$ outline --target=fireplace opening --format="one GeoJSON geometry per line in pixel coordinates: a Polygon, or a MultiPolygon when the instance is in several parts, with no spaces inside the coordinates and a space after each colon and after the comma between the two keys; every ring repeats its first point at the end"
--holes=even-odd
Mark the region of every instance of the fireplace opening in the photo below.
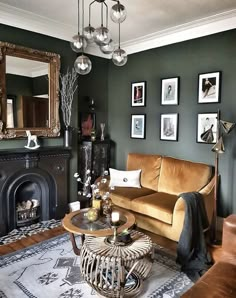
{"type": "Polygon", "coordinates": [[[35,182],[29,181],[25,181],[18,186],[15,191],[15,195],[16,217],[16,226],[19,227],[23,226],[30,225],[39,221],[40,219],[40,205],[42,193],[41,192],[40,186],[35,182]]]}

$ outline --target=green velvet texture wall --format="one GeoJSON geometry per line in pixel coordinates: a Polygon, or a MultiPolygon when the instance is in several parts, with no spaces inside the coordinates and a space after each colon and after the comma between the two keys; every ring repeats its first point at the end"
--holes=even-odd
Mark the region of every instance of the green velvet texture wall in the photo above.
{"type": "MultiPolygon", "coordinates": [[[[236,87],[235,80],[236,58],[235,54],[236,46],[236,30],[226,32],[141,52],[136,54],[129,55],[127,64],[123,67],[116,67],[110,62],[109,67],[108,90],[109,107],[108,105],[109,129],[110,135],[116,146],[115,166],[119,169],[125,169],[127,155],[129,152],[156,153],[214,165],[214,154],[211,150],[212,145],[196,143],[197,119],[197,114],[205,112],[215,112],[220,109],[222,119],[234,122],[236,121],[236,87]],[[221,103],[213,104],[198,104],[198,74],[222,70],[222,78],[221,103]],[[161,78],[180,76],[180,97],[178,106],[160,106],[161,88],[161,78]],[[160,141],[160,113],[179,113],[179,142],[160,141]],[[146,140],[130,139],[130,122],[131,114],[146,113],[146,140]],[[146,107],[131,107],[131,82],[147,81],[147,90],[146,107]]],[[[236,150],[236,129],[224,139],[226,150],[225,154],[220,156],[220,169],[221,179],[220,196],[218,210],[219,215],[223,216],[236,211],[236,189],[235,185],[236,175],[236,164],[235,160],[236,150]]]]}

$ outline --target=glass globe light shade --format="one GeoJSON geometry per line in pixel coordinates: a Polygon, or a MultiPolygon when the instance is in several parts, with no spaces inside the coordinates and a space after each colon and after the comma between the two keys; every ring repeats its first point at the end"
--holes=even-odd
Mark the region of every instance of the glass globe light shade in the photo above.
{"type": "Polygon", "coordinates": [[[88,26],[84,28],[84,35],[88,42],[88,43],[92,43],[93,41],[94,36],[95,28],[92,27],[92,26],[88,26]]]}
{"type": "Polygon", "coordinates": [[[111,54],[114,50],[114,44],[112,39],[111,39],[108,44],[104,45],[101,45],[100,48],[101,52],[105,54],[111,54]]]}
{"type": "Polygon", "coordinates": [[[105,27],[102,26],[98,28],[95,31],[94,36],[94,40],[96,44],[100,46],[101,45],[103,45],[108,44],[111,38],[110,39],[110,34],[109,30],[105,27]]]}
{"type": "Polygon", "coordinates": [[[113,5],[110,12],[110,16],[112,21],[116,23],[121,23],[125,20],[127,16],[127,12],[125,8],[122,4],[118,3],[114,5],[113,5]]]}
{"type": "Polygon", "coordinates": [[[70,44],[73,51],[77,52],[77,53],[83,48],[84,50],[87,46],[87,41],[85,37],[85,36],[79,34],[74,36],[73,35],[73,39],[70,44]]]}
{"type": "Polygon", "coordinates": [[[113,52],[112,57],[112,59],[113,63],[117,66],[124,66],[126,63],[128,59],[127,54],[123,49],[117,49],[113,52]]]}
{"type": "Polygon", "coordinates": [[[92,67],[92,64],[89,58],[83,54],[82,55],[78,57],[75,61],[74,65],[76,72],[82,75],[86,75],[87,74],[91,71],[92,67]]]}

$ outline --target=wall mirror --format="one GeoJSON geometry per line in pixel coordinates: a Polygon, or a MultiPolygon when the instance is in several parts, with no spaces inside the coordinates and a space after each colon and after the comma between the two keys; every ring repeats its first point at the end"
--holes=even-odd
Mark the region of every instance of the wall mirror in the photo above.
{"type": "Polygon", "coordinates": [[[4,42],[0,42],[0,139],[6,139],[26,136],[26,130],[30,130],[34,134],[39,136],[52,137],[59,136],[60,132],[59,109],[59,80],[60,58],[58,54],[40,51],[4,42]]]}

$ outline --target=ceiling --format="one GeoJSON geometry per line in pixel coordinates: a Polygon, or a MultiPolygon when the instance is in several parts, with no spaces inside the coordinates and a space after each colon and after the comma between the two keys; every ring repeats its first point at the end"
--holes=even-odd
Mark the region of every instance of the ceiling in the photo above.
{"type": "MultiPolygon", "coordinates": [[[[127,19],[121,25],[121,44],[128,54],[181,41],[236,28],[236,0],[209,0],[205,1],[201,0],[120,0],[127,10],[127,19]]],[[[0,22],[12,26],[44,34],[65,40],[71,40],[71,37],[77,33],[78,29],[78,14],[77,10],[78,0],[42,0],[38,1],[34,0],[0,0],[0,22]]],[[[95,27],[100,26],[100,4],[95,2],[92,8],[92,17],[91,24],[95,27]]],[[[109,26],[113,39],[117,41],[118,37],[118,26],[109,20],[109,26]]],[[[88,5],[92,0],[85,0],[85,26],[88,26],[88,5]]],[[[89,53],[102,56],[95,46],[91,46],[88,50],[89,53]]],[[[110,0],[105,0],[110,8],[115,3],[110,0]]]]}

